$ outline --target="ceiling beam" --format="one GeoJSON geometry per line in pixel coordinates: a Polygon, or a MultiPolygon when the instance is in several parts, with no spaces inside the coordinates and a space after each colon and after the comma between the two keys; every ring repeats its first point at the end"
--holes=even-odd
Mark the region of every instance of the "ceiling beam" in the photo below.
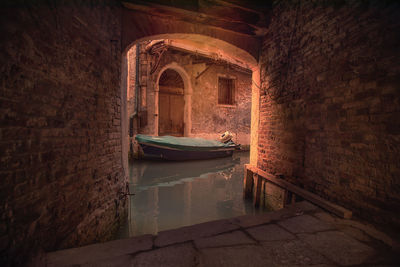
{"type": "Polygon", "coordinates": [[[124,7],[133,10],[174,20],[182,21],[216,27],[233,32],[250,36],[258,36],[262,35],[266,32],[266,28],[256,24],[262,19],[260,13],[253,11],[247,11],[234,5],[224,6],[223,1],[209,2],[203,0],[199,2],[198,12],[195,11],[167,5],[163,5],[147,1],[145,2],[138,0],[123,1],[124,7]]]}

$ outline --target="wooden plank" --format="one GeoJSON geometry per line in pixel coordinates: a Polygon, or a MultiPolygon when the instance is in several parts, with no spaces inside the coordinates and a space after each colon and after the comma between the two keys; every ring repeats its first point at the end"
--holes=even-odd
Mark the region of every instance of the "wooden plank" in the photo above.
{"type": "Polygon", "coordinates": [[[289,190],[285,190],[284,192],[283,205],[284,207],[288,205],[288,204],[292,204],[290,202],[290,199],[292,194],[289,190]]]}
{"type": "Polygon", "coordinates": [[[265,197],[266,191],[265,193],[266,181],[268,180],[264,179],[261,179],[261,186],[260,199],[259,204],[260,202],[260,206],[265,206],[265,197]]]}
{"type": "Polygon", "coordinates": [[[294,193],[286,189],[285,188],[284,202],[284,206],[285,206],[295,203],[295,198],[296,198],[294,193]]]}
{"type": "Polygon", "coordinates": [[[330,202],[322,198],[315,194],[305,190],[282,179],[278,178],[275,176],[257,168],[258,167],[248,165],[246,168],[256,174],[273,183],[298,195],[324,209],[333,213],[342,218],[348,219],[352,217],[352,212],[340,206],[330,202]]]}
{"type": "Polygon", "coordinates": [[[245,199],[249,199],[252,198],[253,182],[253,173],[252,171],[247,169],[247,165],[249,164],[245,164],[244,169],[245,167],[244,178],[243,192],[243,196],[245,199]]]}
{"type": "Polygon", "coordinates": [[[254,176],[254,189],[255,189],[253,201],[254,206],[258,207],[260,204],[261,189],[262,181],[262,177],[255,173],[254,176]]]}

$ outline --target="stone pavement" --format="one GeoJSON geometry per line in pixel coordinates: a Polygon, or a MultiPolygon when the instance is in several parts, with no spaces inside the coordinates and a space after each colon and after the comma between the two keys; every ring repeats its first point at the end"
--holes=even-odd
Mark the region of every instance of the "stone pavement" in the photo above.
{"type": "Polygon", "coordinates": [[[131,238],[58,251],[46,254],[37,265],[48,266],[167,266],[175,267],[182,266],[300,266],[400,266],[398,244],[388,236],[371,227],[356,221],[339,219],[304,201],[289,206],[282,210],[258,215],[247,215],[230,219],[216,221],[160,232],[157,236],[147,235],[131,238]]]}

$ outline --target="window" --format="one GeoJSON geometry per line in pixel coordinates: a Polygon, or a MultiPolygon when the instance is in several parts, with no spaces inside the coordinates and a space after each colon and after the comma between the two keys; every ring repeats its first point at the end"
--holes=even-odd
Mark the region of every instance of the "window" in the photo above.
{"type": "Polygon", "coordinates": [[[233,79],[218,77],[218,104],[227,105],[234,105],[235,103],[234,91],[235,87],[235,80],[233,79]]]}

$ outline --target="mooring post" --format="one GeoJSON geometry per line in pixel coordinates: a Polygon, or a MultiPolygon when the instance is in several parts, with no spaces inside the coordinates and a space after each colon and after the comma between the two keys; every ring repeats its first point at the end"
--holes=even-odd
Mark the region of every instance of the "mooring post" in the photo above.
{"type": "Polygon", "coordinates": [[[284,207],[290,204],[292,204],[292,192],[288,191],[290,190],[285,189],[284,192],[284,196],[283,205],[284,207]]]}
{"type": "Polygon", "coordinates": [[[258,207],[260,204],[261,187],[262,183],[262,177],[257,174],[254,174],[254,188],[255,190],[253,198],[253,202],[254,206],[258,207]]]}
{"type": "Polygon", "coordinates": [[[259,205],[262,207],[266,206],[265,205],[265,199],[266,191],[265,193],[266,187],[266,181],[265,179],[261,179],[261,185],[260,196],[259,205]]]}
{"type": "Polygon", "coordinates": [[[245,167],[244,176],[243,195],[244,199],[248,199],[252,198],[253,184],[253,172],[249,169],[248,168],[248,164],[245,164],[244,169],[245,167]]]}

